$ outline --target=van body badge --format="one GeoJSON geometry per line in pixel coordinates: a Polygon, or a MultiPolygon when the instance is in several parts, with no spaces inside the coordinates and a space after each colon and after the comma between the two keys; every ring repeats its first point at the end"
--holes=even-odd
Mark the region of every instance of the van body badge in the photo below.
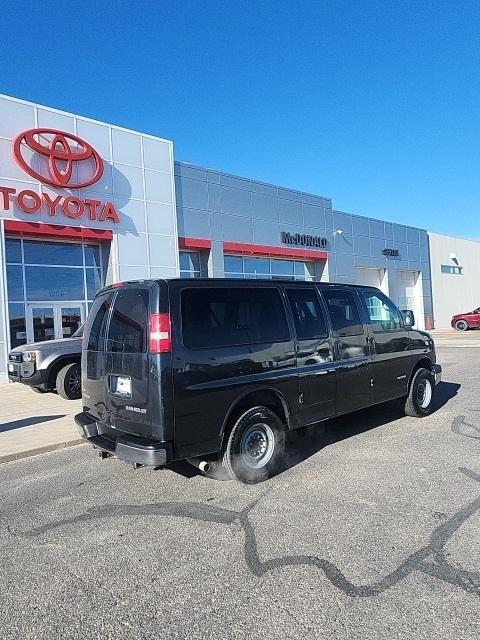
{"type": "Polygon", "coordinates": [[[146,414],[147,410],[144,408],[135,407],[130,405],[126,405],[125,408],[125,410],[138,413],[145,414],[146,414]]]}

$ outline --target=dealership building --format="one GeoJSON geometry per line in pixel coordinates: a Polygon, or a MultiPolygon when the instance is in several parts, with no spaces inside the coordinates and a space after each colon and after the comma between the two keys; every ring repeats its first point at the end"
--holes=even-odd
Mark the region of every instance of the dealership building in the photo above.
{"type": "Polygon", "coordinates": [[[419,329],[434,327],[429,236],[425,230],[334,210],[331,199],[175,161],[172,141],[0,95],[0,378],[5,378],[8,349],[30,341],[68,337],[85,318],[96,290],[106,284],[129,279],[186,276],[190,277],[283,278],[369,284],[381,288],[401,308],[413,308],[419,329]]]}

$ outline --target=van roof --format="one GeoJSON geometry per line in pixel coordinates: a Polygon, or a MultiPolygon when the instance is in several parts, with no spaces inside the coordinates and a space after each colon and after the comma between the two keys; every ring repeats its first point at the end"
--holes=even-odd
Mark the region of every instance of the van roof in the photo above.
{"type": "Polygon", "coordinates": [[[352,287],[366,289],[376,289],[376,287],[369,285],[362,285],[351,283],[309,281],[299,280],[294,280],[286,278],[265,279],[245,278],[167,278],[163,279],[159,278],[128,280],[112,284],[102,288],[97,293],[113,289],[122,287],[123,285],[148,284],[156,282],[182,282],[191,285],[207,283],[211,285],[228,283],[233,284],[245,283],[262,286],[276,284],[290,284],[294,283],[300,285],[320,285],[325,288],[334,287],[352,287]]]}

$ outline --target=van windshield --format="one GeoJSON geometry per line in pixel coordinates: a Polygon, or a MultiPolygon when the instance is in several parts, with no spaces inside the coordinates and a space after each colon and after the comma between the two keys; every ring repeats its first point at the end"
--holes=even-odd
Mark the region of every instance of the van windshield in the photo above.
{"type": "Polygon", "coordinates": [[[110,352],[134,353],[145,352],[147,343],[148,309],[148,291],[143,289],[130,289],[126,288],[119,290],[115,299],[107,334],[107,343],[106,350],[110,352]]]}

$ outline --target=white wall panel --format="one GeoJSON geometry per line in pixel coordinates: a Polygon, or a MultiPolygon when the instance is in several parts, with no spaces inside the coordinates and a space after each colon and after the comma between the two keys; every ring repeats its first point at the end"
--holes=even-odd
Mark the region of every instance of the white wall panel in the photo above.
{"type": "MultiPolygon", "coordinates": [[[[80,218],[70,218],[64,215],[59,207],[56,217],[49,215],[48,208],[44,203],[38,213],[23,213],[12,200],[9,210],[0,210],[0,218],[88,228],[110,229],[115,233],[107,266],[108,280],[150,277],[151,265],[156,277],[178,275],[178,250],[176,208],[173,183],[173,144],[169,141],[68,113],[0,95],[0,186],[11,187],[18,191],[29,189],[39,194],[45,193],[53,199],[59,195],[63,198],[71,196],[102,201],[99,212],[105,202],[113,202],[119,215],[120,222],[89,220],[88,211],[80,218]],[[36,127],[54,128],[77,135],[91,145],[101,156],[105,171],[99,181],[81,190],[55,188],[29,176],[12,160],[11,147],[12,139],[24,131],[36,127]],[[152,266],[149,261],[150,252],[156,257],[152,266]],[[148,231],[157,234],[148,241],[148,231]]],[[[26,147],[22,147],[22,155],[36,171],[45,171],[48,167],[48,158],[33,153],[26,147]]],[[[89,176],[93,166],[85,163],[79,171],[75,165],[72,177],[80,180],[89,176]]],[[[0,335],[5,335],[7,330],[2,309],[0,309],[0,335]]],[[[0,277],[4,277],[4,262],[0,257],[0,277]]],[[[0,371],[0,376],[5,374],[4,367],[0,371]]]]}
{"type": "Polygon", "coordinates": [[[451,317],[455,314],[468,312],[480,306],[480,242],[436,234],[429,232],[432,282],[433,308],[435,327],[440,328],[450,327],[451,317]],[[441,273],[441,265],[464,267],[462,274],[441,273]],[[453,259],[456,258],[458,265],[453,259]]]}

